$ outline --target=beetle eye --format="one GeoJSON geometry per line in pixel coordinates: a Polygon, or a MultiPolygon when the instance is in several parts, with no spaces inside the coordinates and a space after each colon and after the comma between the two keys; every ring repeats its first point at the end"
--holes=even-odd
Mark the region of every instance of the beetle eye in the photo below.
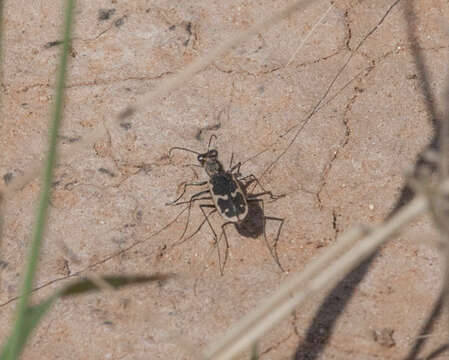
{"type": "Polygon", "coordinates": [[[201,163],[205,160],[204,159],[203,155],[198,155],[198,157],[197,158],[200,163],[201,163]]]}

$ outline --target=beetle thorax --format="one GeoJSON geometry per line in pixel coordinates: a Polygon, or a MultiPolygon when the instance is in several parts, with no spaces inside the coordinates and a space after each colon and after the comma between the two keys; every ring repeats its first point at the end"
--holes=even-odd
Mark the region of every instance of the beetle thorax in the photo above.
{"type": "Polygon", "coordinates": [[[201,165],[205,170],[209,177],[212,177],[216,175],[224,173],[224,171],[223,167],[219,161],[217,160],[218,154],[218,152],[214,149],[210,149],[212,150],[209,150],[205,153],[198,154],[198,160],[201,165]]]}
{"type": "Polygon", "coordinates": [[[210,159],[211,160],[206,161],[204,165],[204,168],[209,177],[223,173],[224,173],[224,170],[220,162],[219,161],[210,159]]]}

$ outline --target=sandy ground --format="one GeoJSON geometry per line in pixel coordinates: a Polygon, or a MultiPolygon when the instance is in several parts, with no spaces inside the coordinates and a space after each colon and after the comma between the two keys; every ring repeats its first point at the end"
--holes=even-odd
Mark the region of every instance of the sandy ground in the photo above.
{"type": "MultiPolygon", "coordinates": [[[[432,120],[445,107],[441,96],[445,90],[448,55],[445,21],[449,15],[447,1],[416,0],[418,36],[429,86],[435,97],[432,104],[426,99],[404,16],[404,1],[338,1],[299,52],[301,41],[330,6],[325,0],[261,33],[210,65],[176,91],[143,106],[125,121],[116,121],[117,114],[174,75],[193,60],[264,17],[287,5],[289,1],[143,1],[83,1],[77,3],[61,148],[67,155],[57,168],[51,204],[51,214],[34,295],[37,301],[73,279],[88,274],[176,273],[179,277],[166,283],[127,288],[114,293],[100,293],[59,301],[32,337],[23,359],[189,359],[275,290],[281,282],[302,268],[354,224],[377,224],[408,198],[404,189],[405,173],[413,168],[418,154],[432,142],[432,120]],[[206,225],[192,238],[177,245],[187,220],[182,206],[165,206],[179,194],[183,183],[208,179],[202,169],[183,165],[196,163],[196,154],[176,151],[169,160],[167,150],[174,145],[205,152],[211,134],[218,135],[212,142],[227,169],[232,153],[235,161],[242,161],[241,174],[256,174],[264,188],[284,197],[274,201],[264,196],[264,216],[286,219],[277,245],[278,259],[287,272],[282,273],[268,250],[259,227],[262,213],[256,208],[252,234],[228,227],[229,257],[221,277],[211,231],[206,225]],[[105,130],[92,146],[76,146],[99,127],[105,130]]],[[[432,310],[441,285],[441,263],[437,249],[419,241],[437,238],[429,218],[414,223],[328,294],[321,294],[299,309],[263,338],[259,346],[262,359],[405,359],[410,354],[426,318],[432,310]]],[[[62,14],[59,2],[17,1],[5,4],[4,83],[1,90],[4,103],[0,137],[0,181],[6,187],[38,164],[45,150],[50,105],[52,101],[62,14]]],[[[0,340],[5,338],[10,328],[40,184],[35,178],[5,204],[1,257],[4,262],[0,294],[0,340]]],[[[448,342],[444,315],[427,331],[420,359],[436,351],[441,358],[449,357],[440,347],[448,342]]],[[[187,234],[192,233],[204,219],[197,203],[192,209],[187,234]]],[[[273,242],[280,221],[266,220],[268,241],[273,242]]],[[[223,220],[215,213],[210,219],[218,234],[223,220]]],[[[199,189],[189,188],[187,197],[199,189]]]]}

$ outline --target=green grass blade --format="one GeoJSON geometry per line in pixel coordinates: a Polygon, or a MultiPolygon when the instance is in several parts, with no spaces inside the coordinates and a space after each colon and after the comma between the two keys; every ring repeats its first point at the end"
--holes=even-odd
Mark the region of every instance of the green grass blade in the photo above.
{"type": "MultiPolygon", "coordinates": [[[[4,0],[0,0],[0,84],[4,84],[3,57],[3,43],[4,37],[3,33],[4,25],[4,20],[3,16],[4,12],[4,0]]],[[[0,249],[1,251],[3,228],[3,208],[2,206],[3,196],[0,192],[0,249]]],[[[4,101],[3,99],[3,95],[0,91],[0,132],[1,134],[4,123],[5,115],[4,117],[3,106],[4,101]]],[[[0,252],[0,266],[2,262],[1,256],[0,252]]],[[[0,285],[1,283],[1,273],[0,275],[0,285]]]]}
{"type": "Polygon", "coordinates": [[[251,355],[251,360],[258,360],[259,358],[258,346],[258,342],[255,342],[252,348],[251,355]]]}
{"type": "MultiPolygon", "coordinates": [[[[42,318],[49,310],[53,304],[59,297],[74,296],[88,293],[96,290],[100,290],[98,286],[89,279],[83,279],[68,285],[37,305],[30,307],[28,307],[25,313],[23,330],[18,341],[18,348],[22,351],[30,334],[37,326],[42,318]]],[[[157,274],[153,275],[141,275],[119,276],[106,276],[101,279],[106,282],[115,289],[125,286],[134,285],[156,281],[164,281],[173,276],[169,274],[157,274]]],[[[0,356],[0,360],[6,359],[10,356],[13,342],[12,336],[4,346],[0,356]]]]}
{"type": "MultiPolygon", "coordinates": [[[[27,340],[32,331],[38,324],[43,316],[50,308],[59,295],[55,294],[38,305],[28,308],[25,314],[25,319],[23,329],[21,335],[18,339],[18,347],[20,351],[22,351],[27,340]]],[[[4,346],[0,356],[0,360],[7,359],[11,358],[12,355],[11,352],[13,341],[12,343],[13,338],[11,337],[8,342],[4,346]]]]}
{"type": "Polygon", "coordinates": [[[74,4],[74,0],[67,0],[66,5],[64,24],[64,32],[63,45],[60,60],[55,100],[50,128],[49,147],[46,160],[41,193],[41,197],[38,206],[37,213],[30,250],[26,267],[21,294],[17,309],[17,317],[14,326],[9,350],[6,359],[11,360],[16,360],[20,354],[21,348],[24,344],[21,340],[25,333],[27,319],[26,319],[29,300],[34,280],[40,250],[46,222],[49,201],[51,190],[52,175],[56,160],[56,151],[58,135],[63,107],[65,81],[67,69],[67,61],[72,21],[72,16],[74,4]]]}
{"type": "MultiPolygon", "coordinates": [[[[0,0],[0,84],[4,84],[3,73],[3,42],[4,38],[3,33],[4,23],[3,18],[4,0],[0,0]]],[[[0,94],[0,132],[2,129],[4,120],[3,107],[3,98],[0,94]]]]}

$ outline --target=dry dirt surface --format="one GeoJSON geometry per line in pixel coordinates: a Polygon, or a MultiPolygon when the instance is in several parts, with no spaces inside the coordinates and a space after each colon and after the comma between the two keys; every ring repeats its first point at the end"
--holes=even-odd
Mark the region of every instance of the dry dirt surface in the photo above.
{"type": "MultiPolygon", "coordinates": [[[[337,236],[355,224],[377,224],[409,199],[404,177],[434,138],[432,120],[437,119],[444,104],[442,97],[447,82],[449,2],[424,0],[414,2],[416,19],[408,12],[405,0],[347,1],[321,1],[271,27],[215,61],[168,95],[140,106],[133,115],[120,122],[116,115],[183,69],[187,64],[256,22],[289,4],[288,0],[234,1],[89,1],[77,1],[61,147],[64,154],[56,171],[49,221],[34,297],[37,301],[72,280],[90,274],[145,274],[163,272],[178,274],[172,281],[67,299],[58,302],[31,338],[22,359],[194,359],[197,353],[278,288],[280,284],[335,242],[337,236]],[[188,219],[187,238],[205,219],[196,201],[187,220],[185,205],[165,206],[180,194],[184,183],[208,179],[202,168],[184,165],[197,164],[195,153],[178,151],[167,157],[169,147],[178,146],[204,152],[213,133],[212,144],[227,169],[231,157],[242,162],[241,175],[255,174],[264,188],[282,197],[274,201],[264,195],[263,210],[254,208],[250,232],[228,225],[229,255],[222,274],[212,232],[207,223],[190,239],[179,241],[188,219]],[[278,258],[285,272],[277,265],[261,232],[262,216],[266,216],[267,243],[273,244],[280,222],[269,217],[285,219],[277,244],[278,258]],[[411,35],[412,21],[423,58],[417,58],[411,35]],[[82,142],[100,127],[104,132],[91,144],[82,142]],[[426,70],[426,79],[421,78],[420,65],[426,70]],[[302,40],[314,28],[303,48],[302,40]],[[327,11],[321,24],[312,28],[327,11]]],[[[260,359],[408,359],[418,357],[447,358],[447,321],[443,315],[420,338],[420,332],[436,303],[441,285],[441,263],[437,249],[420,241],[436,237],[431,221],[424,217],[401,233],[327,294],[322,294],[296,310],[259,342],[260,359]]],[[[44,153],[58,57],[63,2],[21,1],[6,2],[3,50],[4,82],[0,91],[4,102],[0,136],[0,181],[5,189],[37,165],[44,153]]],[[[5,203],[1,248],[0,339],[6,338],[12,322],[40,184],[35,177],[5,203]]],[[[220,235],[222,220],[217,213],[210,215],[211,226],[220,235]]],[[[203,187],[189,187],[185,200],[203,187]]],[[[237,358],[249,359],[249,351],[237,358]]],[[[225,247],[220,241],[222,261],[225,247]]]]}

